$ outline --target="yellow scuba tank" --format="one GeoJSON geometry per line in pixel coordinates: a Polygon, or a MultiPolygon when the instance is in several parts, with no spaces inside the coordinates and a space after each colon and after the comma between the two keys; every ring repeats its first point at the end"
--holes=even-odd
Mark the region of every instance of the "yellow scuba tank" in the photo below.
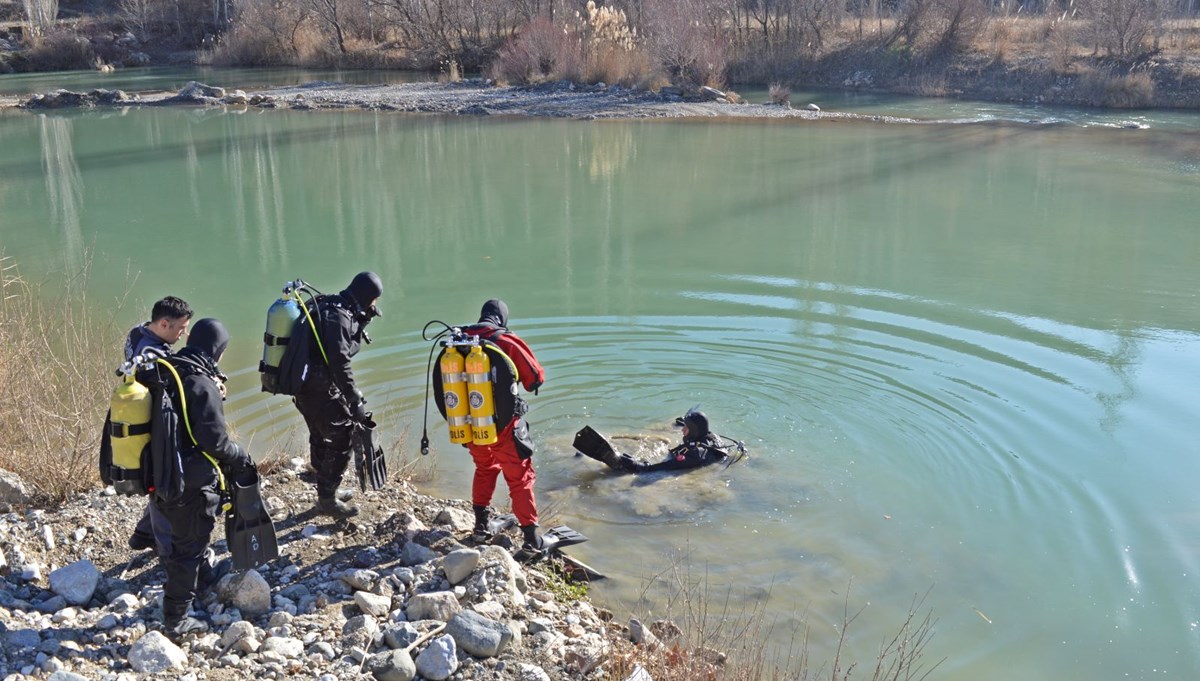
{"type": "Polygon", "coordinates": [[[153,403],[149,389],[137,381],[131,371],[114,390],[110,400],[110,430],[112,453],[112,465],[111,472],[114,489],[119,493],[129,495],[146,494],[141,467],[143,452],[150,442],[150,425],[153,403]]]}
{"type": "Polygon", "coordinates": [[[453,444],[464,444],[472,442],[464,360],[462,354],[454,347],[446,347],[439,361],[443,390],[443,395],[450,440],[453,444]]]}
{"type": "Polygon", "coordinates": [[[495,420],[495,409],[490,372],[491,368],[489,358],[480,345],[473,345],[465,361],[465,365],[469,390],[468,398],[473,442],[478,445],[489,445],[497,442],[497,430],[495,420]]]}
{"type": "Polygon", "coordinates": [[[279,394],[279,367],[296,321],[302,313],[299,300],[294,296],[286,295],[273,303],[268,310],[264,340],[264,349],[259,368],[262,385],[262,391],[274,394],[279,394]]]}

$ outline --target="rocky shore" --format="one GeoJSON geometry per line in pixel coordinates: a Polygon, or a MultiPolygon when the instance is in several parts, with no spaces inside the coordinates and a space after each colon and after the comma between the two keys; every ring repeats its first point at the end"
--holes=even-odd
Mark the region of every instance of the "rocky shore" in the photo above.
{"type": "Polygon", "coordinates": [[[95,90],[85,93],[62,90],[9,101],[9,105],[31,110],[86,107],[187,105],[304,110],[368,110],[449,115],[547,117],[588,120],[603,119],[694,118],[738,118],[820,120],[859,120],[918,123],[915,119],[822,111],[813,104],[798,109],[785,105],[747,103],[735,94],[707,88],[692,96],[674,88],[664,88],[656,92],[601,85],[579,86],[565,81],[532,87],[499,87],[481,79],[453,83],[422,83],[367,85],[315,82],[297,86],[248,91],[220,88],[192,82],[178,92],[131,94],[118,90],[95,90]]]}
{"type": "MultiPolygon", "coordinates": [[[[524,567],[511,558],[512,535],[483,546],[468,546],[473,517],[466,501],[444,501],[420,494],[406,481],[391,481],[385,490],[355,497],[363,512],[351,522],[330,523],[310,513],[315,497],[303,460],[296,459],[265,478],[263,492],[276,523],[281,558],[260,569],[227,575],[196,598],[195,615],[209,624],[209,632],[176,646],[158,630],[164,574],[151,550],[134,554],[125,544],[146,502],[97,488],[54,510],[10,505],[0,521],[0,677],[6,681],[32,678],[127,680],[147,678],[214,679],[376,679],[380,681],[500,679],[527,681],[594,678],[650,681],[651,675],[637,664],[668,638],[680,631],[665,620],[643,627],[636,619],[618,623],[612,613],[594,607],[564,580],[553,559],[524,567]]],[[[213,546],[220,556],[226,549],[222,540],[213,546]]]]}

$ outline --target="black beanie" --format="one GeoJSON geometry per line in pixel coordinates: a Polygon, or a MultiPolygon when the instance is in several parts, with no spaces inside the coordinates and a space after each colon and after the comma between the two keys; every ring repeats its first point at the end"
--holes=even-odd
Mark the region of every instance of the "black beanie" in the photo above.
{"type": "Polygon", "coordinates": [[[366,271],[356,275],[344,292],[349,294],[358,304],[361,309],[366,310],[375,300],[381,296],[383,291],[381,279],[374,272],[366,271]]]}
{"type": "Polygon", "coordinates": [[[205,355],[214,363],[219,359],[228,346],[230,337],[228,332],[221,322],[212,318],[204,318],[193,324],[189,333],[186,346],[205,355]]]}

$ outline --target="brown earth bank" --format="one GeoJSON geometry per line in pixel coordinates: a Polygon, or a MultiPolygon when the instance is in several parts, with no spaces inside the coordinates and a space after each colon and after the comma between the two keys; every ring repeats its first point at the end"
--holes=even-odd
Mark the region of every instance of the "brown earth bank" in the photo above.
{"type": "MultiPolygon", "coordinates": [[[[467,539],[474,519],[467,502],[442,500],[421,495],[406,481],[392,481],[384,490],[356,495],[362,511],[353,521],[335,523],[313,516],[314,489],[303,461],[295,458],[264,478],[263,494],[274,517],[282,556],[258,570],[230,574],[200,593],[193,610],[211,630],[177,646],[160,634],[159,615],[165,574],[153,552],[133,552],[125,544],[146,503],[141,497],[116,496],[111,488],[91,490],[54,509],[6,506],[0,521],[0,678],[17,680],[29,678],[126,680],[169,677],[187,679],[375,678],[384,681],[424,679],[627,679],[643,657],[647,665],[680,631],[670,622],[620,624],[611,612],[591,606],[580,588],[569,583],[555,558],[521,566],[510,555],[516,533],[479,546],[467,539]]],[[[11,493],[14,477],[0,471],[0,492],[11,493]]],[[[714,666],[725,660],[717,651],[708,651],[714,666]]],[[[213,544],[219,558],[226,555],[223,541],[213,544]]]]}

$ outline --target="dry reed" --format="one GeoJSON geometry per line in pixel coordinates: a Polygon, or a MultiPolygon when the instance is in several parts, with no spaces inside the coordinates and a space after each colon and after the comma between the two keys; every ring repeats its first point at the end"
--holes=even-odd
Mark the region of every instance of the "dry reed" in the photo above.
{"type": "Polygon", "coordinates": [[[99,315],[90,307],[87,293],[90,257],[76,271],[64,275],[61,287],[32,282],[21,275],[13,259],[0,255],[0,386],[0,424],[0,467],[15,472],[34,489],[35,501],[55,503],[98,482],[97,452],[107,397],[114,384],[113,369],[121,337],[113,318],[120,306],[107,315],[99,315]]]}

